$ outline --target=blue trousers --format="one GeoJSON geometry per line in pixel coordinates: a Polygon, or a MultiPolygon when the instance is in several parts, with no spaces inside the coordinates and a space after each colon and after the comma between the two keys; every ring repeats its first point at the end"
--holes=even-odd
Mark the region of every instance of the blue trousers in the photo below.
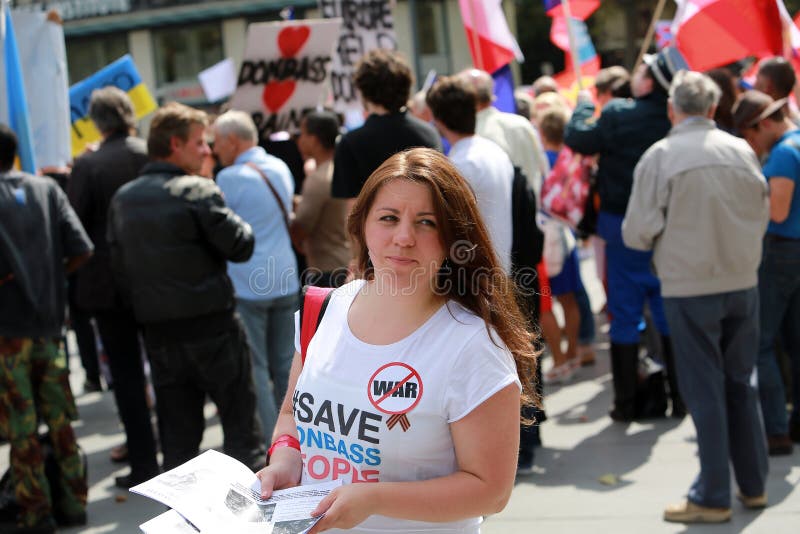
{"type": "Polygon", "coordinates": [[[669,328],[664,315],[659,281],[653,273],[651,267],[652,252],[643,252],[626,247],[620,234],[623,216],[601,211],[598,217],[598,233],[606,242],[607,282],[607,305],[611,318],[609,335],[613,343],[626,344],[637,344],[640,338],[639,325],[642,319],[645,300],[649,302],[652,317],[660,335],[669,336],[669,328]]]}
{"type": "Polygon", "coordinates": [[[766,444],[760,412],[755,374],[756,354],[758,335],[758,293],[756,287],[750,289],[705,296],[664,299],[664,308],[670,325],[679,390],[696,427],[700,470],[688,494],[689,500],[702,506],[722,508],[730,507],[731,496],[729,464],[733,465],[737,485],[743,495],[752,497],[764,494],[768,465],[766,444]]]}
{"type": "Polygon", "coordinates": [[[294,294],[263,301],[256,301],[237,299],[237,312],[242,320],[251,352],[253,380],[256,389],[257,411],[262,427],[265,443],[270,443],[280,407],[287,388],[289,372],[294,354],[294,313],[298,308],[298,295],[294,294]]]}
{"type": "MultiPolygon", "coordinates": [[[[758,382],[766,434],[771,435],[784,435],[788,433],[788,426],[785,391],[774,349],[775,343],[783,325],[788,325],[784,330],[785,347],[791,358],[792,366],[795,370],[800,369],[800,240],[792,241],[781,241],[772,239],[768,234],[764,241],[762,261],[759,271],[760,317],[760,339],[758,351],[758,382]]],[[[800,406],[794,405],[794,420],[800,419],[800,406]]],[[[795,389],[800,388],[800,384],[794,384],[795,389]]]]}

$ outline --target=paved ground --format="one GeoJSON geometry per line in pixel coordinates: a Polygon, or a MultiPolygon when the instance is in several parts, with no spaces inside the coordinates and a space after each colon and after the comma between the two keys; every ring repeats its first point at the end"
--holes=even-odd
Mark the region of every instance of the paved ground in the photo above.
{"type": "MultiPolygon", "coordinates": [[[[689,418],[682,421],[667,419],[650,423],[625,425],[615,424],[606,415],[611,399],[607,346],[600,335],[598,365],[584,369],[569,384],[549,389],[546,404],[549,420],[542,425],[543,448],[537,452],[535,474],[518,480],[510,504],[503,512],[487,519],[482,530],[485,534],[548,533],[572,532],[655,533],[699,532],[711,534],[743,532],[777,534],[800,533],[800,448],[791,456],[771,459],[768,489],[771,506],[760,512],[747,511],[735,503],[732,522],[716,526],[687,526],[664,523],[661,519],[662,507],[684,495],[697,469],[693,426],[689,418]]],[[[72,533],[137,533],[139,524],[163,511],[164,507],[152,501],[114,488],[113,477],[127,472],[108,461],[109,450],[124,439],[117,421],[110,392],[80,395],[80,369],[73,378],[82,420],[75,426],[80,442],[89,457],[90,497],[88,527],[66,531],[72,533]]],[[[209,426],[202,447],[220,447],[221,433],[212,406],[208,406],[209,426]]],[[[0,448],[0,473],[8,467],[8,447],[0,448]]],[[[596,286],[591,293],[594,306],[599,308],[596,286]]]]}

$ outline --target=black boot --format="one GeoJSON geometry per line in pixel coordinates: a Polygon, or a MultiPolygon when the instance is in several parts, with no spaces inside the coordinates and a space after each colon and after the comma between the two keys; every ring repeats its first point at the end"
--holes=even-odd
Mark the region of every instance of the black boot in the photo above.
{"type": "Polygon", "coordinates": [[[611,357],[614,394],[614,407],[610,413],[612,419],[619,422],[631,422],[635,416],[635,403],[638,367],[638,358],[639,344],[625,344],[611,343],[611,357]]]}
{"type": "Polygon", "coordinates": [[[666,366],[670,397],[671,399],[671,417],[680,419],[686,416],[686,408],[681,398],[678,386],[674,357],[672,349],[671,341],[669,336],[662,336],[662,340],[663,358],[666,366]]]}

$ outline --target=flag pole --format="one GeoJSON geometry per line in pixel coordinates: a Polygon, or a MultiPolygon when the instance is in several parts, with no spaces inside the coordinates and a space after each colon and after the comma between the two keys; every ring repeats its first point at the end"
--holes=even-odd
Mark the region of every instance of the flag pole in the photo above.
{"type": "Polygon", "coordinates": [[[657,21],[659,20],[663,11],[666,0],[659,0],[655,10],[649,27],[633,69],[632,72],[636,71],[641,63],[644,55],[649,48],[653,38],[657,21]]]}
{"type": "Polygon", "coordinates": [[[580,58],[578,52],[576,40],[574,33],[574,29],[571,22],[572,18],[569,0],[561,0],[563,10],[566,18],[568,39],[570,50],[570,54],[573,65],[573,69],[576,74],[576,79],[579,90],[583,90],[582,74],[580,66],[580,58]]]}
{"type": "Polygon", "coordinates": [[[473,4],[474,0],[467,0],[470,12],[470,16],[472,21],[472,44],[475,51],[475,56],[473,59],[476,63],[475,67],[480,70],[485,70],[480,45],[480,37],[476,25],[476,20],[475,9],[473,4]]]}

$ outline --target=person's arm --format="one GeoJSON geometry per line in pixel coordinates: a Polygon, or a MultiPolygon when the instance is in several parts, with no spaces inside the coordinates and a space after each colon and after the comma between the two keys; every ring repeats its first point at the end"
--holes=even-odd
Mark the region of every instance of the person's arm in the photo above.
{"type": "Polygon", "coordinates": [[[435,522],[446,522],[496,513],[502,510],[509,500],[514,481],[519,443],[519,425],[520,397],[518,384],[511,384],[496,393],[464,417],[450,425],[459,470],[450,475],[422,481],[365,483],[340,486],[324,498],[313,512],[312,516],[325,515],[309,533],[313,534],[334,528],[349,529],[359,524],[371,515],[376,514],[394,518],[435,522]]]}
{"type": "Polygon", "coordinates": [[[198,216],[197,218],[209,245],[224,259],[234,262],[243,262],[248,260],[252,255],[255,243],[255,239],[249,224],[244,221],[227,206],[220,189],[215,183],[209,180],[199,181],[194,187],[203,189],[195,192],[197,200],[194,205],[198,216]]]}
{"type": "Polygon", "coordinates": [[[63,251],[66,272],[69,274],[86,262],[92,255],[94,251],[94,246],[65,194],[54,180],[52,190],[59,223],[60,238],[63,251]]]}
{"type": "Polygon", "coordinates": [[[93,197],[90,185],[91,175],[90,165],[83,158],[76,159],[68,179],[66,191],[70,202],[79,219],[85,228],[92,228],[92,210],[96,202],[93,197]]]}
{"type": "Polygon", "coordinates": [[[656,238],[662,233],[665,223],[665,215],[667,200],[661,186],[661,178],[658,173],[658,164],[659,154],[652,149],[645,153],[635,168],[633,186],[622,227],[622,235],[624,243],[631,248],[644,251],[652,250],[656,238]]]}
{"type": "MultiPolygon", "coordinates": [[[[274,490],[283,489],[299,485],[301,480],[303,464],[300,451],[290,447],[282,447],[275,450],[269,460],[269,465],[259,471],[256,476],[261,480],[261,497],[265,499],[269,498],[274,490]]],[[[287,389],[274,430],[272,439],[273,443],[280,435],[289,435],[298,439],[298,435],[293,412],[293,395],[302,367],[301,355],[295,352],[289,376],[287,389]]]]}
{"type": "Polygon", "coordinates": [[[788,218],[791,208],[795,185],[794,181],[789,178],[781,176],[774,176],[769,178],[770,219],[776,223],[782,223],[788,218]]]}
{"type": "Polygon", "coordinates": [[[594,104],[590,102],[579,102],[576,107],[565,129],[564,140],[565,144],[575,152],[583,154],[590,155],[604,151],[606,147],[604,137],[607,126],[601,126],[601,122],[608,122],[603,120],[605,116],[603,113],[597,121],[593,119],[595,108],[594,104]]]}

